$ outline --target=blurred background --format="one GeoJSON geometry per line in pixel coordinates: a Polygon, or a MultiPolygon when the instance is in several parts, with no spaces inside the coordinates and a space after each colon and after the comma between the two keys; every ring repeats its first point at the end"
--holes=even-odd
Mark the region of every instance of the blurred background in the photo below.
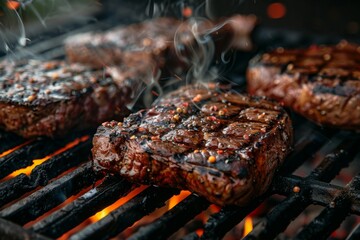
{"type": "Polygon", "coordinates": [[[13,48],[18,45],[23,45],[43,37],[49,32],[65,32],[75,24],[87,24],[111,16],[113,20],[122,24],[127,22],[140,21],[146,18],[168,15],[184,18],[191,16],[197,16],[208,17],[213,19],[231,15],[237,13],[258,15],[261,27],[290,31],[298,31],[304,34],[317,34],[341,37],[356,41],[360,36],[360,16],[358,12],[360,8],[360,1],[340,0],[319,0],[315,1],[307,0],[293,1],[295,0],[272,1],[250,0],[181,0],[177,1],[171,0],[143,0],[131,1],[119,0],[115,1],[111,0],[22,0],[16,1],[0,0],[0,49],[5,51],[13,48]]]}

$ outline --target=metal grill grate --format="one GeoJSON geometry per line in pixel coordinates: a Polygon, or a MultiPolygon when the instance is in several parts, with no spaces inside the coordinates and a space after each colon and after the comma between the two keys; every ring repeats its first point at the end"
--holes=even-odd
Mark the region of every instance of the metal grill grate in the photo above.
{"type": "MultiPolygon", "coordinates": [[[[79,133],[60,140],[39,139],[28,141],[9,133],[0,132],[0,152],[6,152],[0,156],[0,232],[0,236],[6,239],[55,239],[81,224],[94,214],[123,197],[138,186],[115,176],[105,176],[92,170],[91,162],[88,158],[90,154],[92,132],[79,133]],[[30,173],[9,177],[14,171],[32,165],[34,159],[40,159],[50,155],[49,159],[34,168],[30,173]],[[56,154],[52,154],[77,138],[82,139],[78,144],[56,154]],[[77,198],[62,204],[75,194],[77,198]],[[57,210],[47,215],[53,209],[57,210]]],[[[297,239],[325,239],[338,227],[349,214],[360,215],[360,175],[352,176],[352,180],[344,187],[330,183],[342,169],[346,168],[356,157],[360,151],[357,146],[360,136],[354,133],[323,129],[294,114],[295,143],[294,150],[274,180],[272,187],[266,195],[246,207],[224,207],[217,213],[212,214],[203,226],[204,232],[201,237],[194,231],[188,232],[184,239],[220,239],[262,203],[268,201],[275,193],[286,197],[261,218],[253,230],[245,239],[273,239],[281,232],[310,205],[320,205],[325,207],[315,219],[293,237],[297,239]],[[319,156],[323,156],[321,161],[305,178],[292,174],[299,167],[313,163],[319,156]],[[323,149],[330,145],[335,145],[325,153],[323,149]]],[[[70,239],[107,239],[121,233],[140,219],[166,204],[167,200],[180,192],[178,190],[153,187],[149,187],[116,209],[99,221],[78,229],[70,239]]],[[[134,232],[130,239],[161,239],[169,237],[210,206],[209,202],[198,196],[192,194],[173,208],[134,232]]],[[[30,46],[29,50],[46,59],[63,57],[62,41],[66,36],[82,31],[87,31],[111,25],[105,20],[30,46]]],[[[290,32],[282,33],[268,29],[259,29],[255,37],[259,46],[276,46],[277,44],[298,46],[324,40],[324,38],[305,39],[301,36],[290,32]]],[[[360,234],[360,224],[349,234],[348,239],[357,239],[360,234]]],[[[253,53],[240,60],[244,64],[253,53]]]]}

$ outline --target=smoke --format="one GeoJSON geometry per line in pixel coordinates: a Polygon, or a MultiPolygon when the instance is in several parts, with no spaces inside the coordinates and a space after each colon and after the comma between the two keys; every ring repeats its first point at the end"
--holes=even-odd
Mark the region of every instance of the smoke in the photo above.
{"type": "Polygon", "coordinates": [[[10,53],[17,49],[21,49],[27,45],[32,39],[38,37],[40,32],[44,32],[44,30],[49,30],[54,26],[58,27],[66,22],[71,21],[90,20],[86,13],[94,12],[96,8],[99,8],[98,1],[94,0],[35,0],[37,1],[27,0],[9,1],[0,1],[0,53],[10,53]]]}

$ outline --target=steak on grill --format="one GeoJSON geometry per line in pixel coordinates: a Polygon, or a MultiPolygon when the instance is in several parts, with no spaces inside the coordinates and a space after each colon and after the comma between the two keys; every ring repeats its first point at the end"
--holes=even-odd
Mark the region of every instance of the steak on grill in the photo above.
{"type": "Polygon", "coordinates": [[[88,67],[78,64],[68,64],[62,61],[49,61],[25,60],[17,63],[4,62],[0,63],[0,127],[6,130],[14,132],[25,137],[48,136],[52,137],[64,135],[73,129],[79,130],[97,126],[104,121],[111,119],[121,119],[128,112],[125,106],[131,99],[132,88],[137,81],[143,81],[144,76],[140,75],[141,71],[128,73],[124,68],[119,70],[116,82],[103,70],[92,70],[88,67]],[[119,78],[122,73],[126,78],[119,78]]]}
{"type": "Polygon", "coordinates": [[[92,151],[95,170],[117,173],[129,180],[147,184],[187,189],[205,197],[211,202],[221,205],[244,205],[267,190],[275,172],[282,163],[289,152],[292,141],[292,130],[290,118],[284,110],[277,104],[260,97],[250,97],[234,92],[222,92],[209,85],[208,87],[198,86],[187,86],[169,94],[147,111],[142,111],[132,114],[121,122],[112,121],[103,123],[98,129],[93,139],[93,147],[92,151]]]}
{"type": "Polygon", "coordinates": [[[255,16],[246,16],[236,15],[232,17],[215,23],[208,21],[199,20],[182,22],[176,19],[163,17],[149,20],[140,23],[123,26],[104,32],[92,32],[79,34],[71,37],[65,40],[65,48],[67,56],[70,62],[77,62],[89,65],[93,67],[100,68],[104,66],[120,65],[137,57],[137,53],[147,54],[147,58],[152,58],[156,66],[169,72],[174,72],[178,73],[182,70],[188,67],[189,63],[184,61],[183,57],[189,58],[194,46],[196,49],[196,41],[203,41],[210,38],[204,37],[209,35],[216,45],[217,55],[227,49],[231,46],[237,49],[248,50],[251,48],[250,34],[255,26],[257,20],[255,16]],[[176,38],[176,44],[174,44],[174,38],[176,38]]]}
{"type": "Polygon", "coordinates": [[[250,64],[247,75],[248,81],[248,92],[253,95],[262,95],[270,97],[279,101],[311,120],[322,125],[342,128],[347,129],[360,129],[360,46],[343,41],[335,46],[312,46],[306,49],[285,50],[281,48],[264,54],[254,59],[250,64]]]}
{"type": "Polygon", "coordinates": [[[67,56],[70,62],[78,62],[99,68],[106,66],[117,65],[131,61],[132,55],[125,55],[124,53],[142,52],[153,58],[157,65],[161,67],[165,64],[165,56],[170,53],[173,42],[174,35],[181,22],[172,18],[158,18],[141,23],[118,27],[106,32],[92,32],[79,34],[71,37],[65,40],[65,48],[67,56]]]}

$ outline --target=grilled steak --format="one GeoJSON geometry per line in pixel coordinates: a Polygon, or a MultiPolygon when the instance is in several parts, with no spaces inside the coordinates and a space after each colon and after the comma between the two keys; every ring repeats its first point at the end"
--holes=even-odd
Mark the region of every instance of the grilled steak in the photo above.
{"type": "Polygon", "coordinates": [[[318,124],[347,129],[360,129],[360,46],[343,41],[335,46],[312,46],[306,49],[289,50],[279,49],[273,51],[256,58],[252,61],[248,70],[248,93],[255,95],[264,95],[275,99],[318,124]]]}
{"type": "MultiPolygon", "coordinates": [[[[60,136],[65,134],[75,128],[79,130],[90,127],[94,127],[104,121],[115,118],[120,120],[127,111],[124,104],[130,101],[130,97],[132,85],[136,76],[130,79],[131,75],[121,80],[118,78],[116,85],[110,75],[103,71],[95,71],[78,64],[68,64],[62,61],[52,61],[42,62],[34,60],[29,60],[15,63],[5,62],[0,63],[0,127],[6,130],[15,132],[25,137],[46,136],[60,136]]],[[[124,69],[122,73],[127,73],[124,69]]]]}
{"type": "Polygon", "coordinates": [[[188,86],[171,93],[150,109],[132,114],[121,122],[112,121],[103,123],[99,128],[93,139],[93,147],[92,151],[95,170],[117,173],[130,180],[142,183],[187,189],[205,197],[212,202],[221,205],[243,205],[266,191],[276,170],[281,164],[288,153],[292,142],[292,129],[289,117],[285,111],[278,105],[261,97],[250,97],[233,92],[220,92],[209,85],[208,88],[197,86],[188,86]]]}
{"type": "Polygon", "coordinates": [[[141,23],[118,27],[103,33],[97,32],[84,33],[70,37],[65,42],[65,47],[68,59],[72,62],[78,62],[100,68],[104,66],[117,65],[131,61],[132,56],[123,53],[136,52],[142,52],[152,57],[161,68],[165,63],[165,57],[173,44],[174,35],[181,22],[171,18],[159,18],[141,23]]]}
{"type": "MultiPolygon", "coordinates": [[[[200,41],[202,45],[211,38],[204,37],[210,35],[212,40],[215,42],[218,55],[230,46],[238,49],[247,50],[251,49],[251,42],[249,36],[255,25],[256,21],[256,16],[245,16],[235,15],[235,16],[217,23],[206,21],[194,21],[184,22],[171,18],[159,18],[148,20],[144,22],[115,28],[106,32],[96,32],[84,33],[70,37],[65,42],[65,47],[68,59],[72,62],[78,62],[98,68],[105,66],[120,65],[138,57],[137,53],[147,54],[147,58],[152,58],[156,66],[169,72],[179,72],[192,64],[188,62],[193,50],[200,41]],[[173,43],[176,38],[176,44],[173,43]]],[[[199,58],[199,52],[196,50],[194,58],[199,58]]]]}

